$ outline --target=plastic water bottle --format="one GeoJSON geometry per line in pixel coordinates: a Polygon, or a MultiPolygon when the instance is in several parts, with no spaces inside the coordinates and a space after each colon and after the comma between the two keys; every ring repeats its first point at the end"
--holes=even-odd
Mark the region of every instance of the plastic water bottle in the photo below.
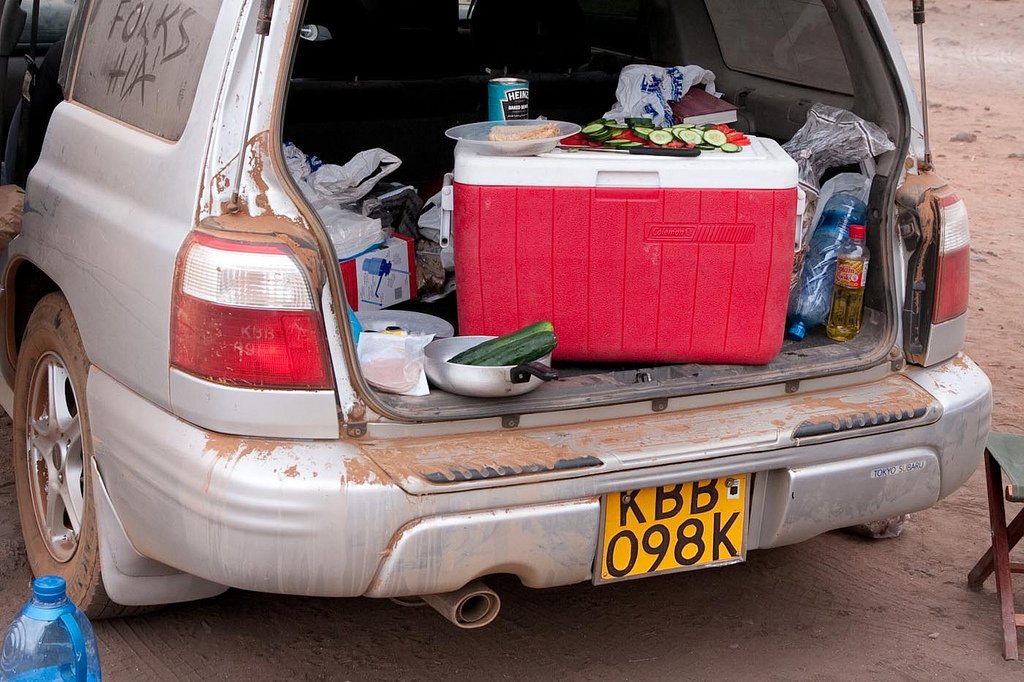
{"type": "Polygon", "coordinates": [[[354,340],[354,342],[358,345],[359,340],[363,330],[362,325],[353,311],[346,305],[347,310],[354,340]]]}
{"type": "Polygon", "coordinates": [[[799,341],[804,339],[808,330],[824,323],[828,316],[832,298],[838,250],[847,238],[850,224],[864,224],[867,207],[858,197],[848,193],[837,193],[830,198],[813,233],[800,282],[800,288],[790,305],[787,338],[799,341]]]}
{"type": "Polygon", "coordinates": [[[33,596],[7,629],[0,658],[0,681],[9,682],[98,682],[102,679],[96,639],[90,622],[66,595],[66,583],[62,577],[47,576],[38,578],[33,582],[33,596]]]}

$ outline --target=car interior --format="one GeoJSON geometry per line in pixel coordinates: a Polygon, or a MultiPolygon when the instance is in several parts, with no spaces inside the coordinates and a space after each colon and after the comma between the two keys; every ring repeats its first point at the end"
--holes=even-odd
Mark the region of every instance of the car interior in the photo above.
{"type": "MultiPolygon", "coordinates": [[[[453,164],[454,142],[444,136],[448,127],[487,119],[487,81],[508,74],[529,80],[531,115],[583,124],[602,116],[615,101],[620,70],[628,64],[699,65],[715,72],[717,89],[739,107],[737,129],[785,143],[801,127],[813,102],[849,109],[884,128],[899,141],[905,113],[894,92],[876,84],[893,84],[888,62],[866,35],[865,17],[851,3],[720,0],[476,0],[466,7],[453,0],[386,2],[382,0],[310,0],[304,22],[326,27],[334,39],[321,42],[298,41],[287,97],[282,139],[329,163],[341,164],[365,148],[382,147],[404,161],[395,178],[416,187],[424,198],[434,193],[453,164]]],[[[561,364],[559,389],[483,404],[438,391],[425,399],[379,394],[386,406],[418,416],[508,412],[511,400],[522,412],[623,400],[625,392],[639,399],[706,392],[840,372],[882,360],[891,347],[894,315],[889,268],[879,257],[869,276],[864,331],[853,343],[835,344],[819,330],[800,343],[787,341],[781,354],[767,366],[709,365],[622,366],[561,364]]],[[[872,160],[866,170],[876,173],[871,205],[891,205],[896,152],[872,160]]],[[[436,303],[408,302],[397,307],[442,316],[458,328],[454,294],[436,303]]],[[[879,226],[889,213],[874,211],[868,239],[874,255],[886,247],[879,226]]]]}
{"type": "MultiPolygon", "coordinates": [[[[9,0],[0,0],[0,133],[0,146],[3,168],[0,178],[3,182],[23,185],[31,167],[31,161],[18,157],[19,148],[24,153],[25,140],[22,136],[27,134],[21,125],[22,112],[18,108],[21,103],[25,76],[29,57],[34,54],[36,63],[40,63],[51,48],[65,37],[74,2],[69,0],[9,0]],[[33,14],[38,11],[38,26],[33,46],[33,14]]],[[[29,159],[37,158],[38,150],[27,153],[29,159]]],[[[42,115],[48,121],[48,112],[37,111],[35,115],[42,115]]],[[[47,108],[56,105],[48,102],[47,108]]]]}

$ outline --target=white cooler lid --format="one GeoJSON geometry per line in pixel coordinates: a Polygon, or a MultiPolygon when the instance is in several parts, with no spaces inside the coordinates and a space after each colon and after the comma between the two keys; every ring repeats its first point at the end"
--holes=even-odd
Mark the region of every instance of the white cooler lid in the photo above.
{"type": "Polygon", "coordinates": [[[749,136],[752,144],[738,153],[706,152],[695,158],[646,156],[590,151],[570,151],[558,149],[538,156],[485,156],[477,154],[461,145],[456,146],[454,178],[456,183],[483,186],[578,187],[648,187],[714,189],[788,189],[797,187],[798,175],[797,163],[774,140],[749,136]]]}

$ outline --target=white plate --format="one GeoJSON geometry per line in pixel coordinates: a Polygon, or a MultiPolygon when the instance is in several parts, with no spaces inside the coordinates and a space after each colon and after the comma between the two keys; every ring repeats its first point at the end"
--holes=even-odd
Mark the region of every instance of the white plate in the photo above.
{"type": "Polygon", "coordinates": [[[480,155],[513,156],[532,156],[546,153],[555,149],[560,140],[580,132],[581,128],[578,124],[559,121],[537,120],[513,120],[509,121],[493,121],[473,123],[454,127],[446,131],[446,136],[459,141],[459,145],[465,145],[480,155]],[[559,136],[539,139],[508,141],[492,141],[488,139],[491,129],[497,126],[534,126],[545,123],[556,123],[559,127],[559,136]]]}
{"type": "Polygon", "coordinates": [[[424,335],[433,334],[436,339],[450,338],[455,335],[453,326],[442,318],[420,312],[384,309],[386,310],[373,310],[356,312],[355,314],[361,326],[367,331],[380,332],[384,331],[389,327],[398,327],[412,334],[424,335]]]}

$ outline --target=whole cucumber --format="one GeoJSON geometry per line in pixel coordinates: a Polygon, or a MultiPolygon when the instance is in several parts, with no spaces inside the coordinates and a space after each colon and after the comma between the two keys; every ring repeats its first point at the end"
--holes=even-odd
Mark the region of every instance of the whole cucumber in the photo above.
{"type": "Polygon", "coordinates": [[[469,364],[475,366],[512,366],[532,362],[544,357],[553,351],[557,344],[557,337],[553,332],[541,331],[520,340],[513,344],[503,346],[482,358],[478,358],[472,362],[463,364],[469,364]]]}
{"type": "Polygon", "coordinates": [[[507,347],[513,347],[525,341],[538,334],[547,333],[554,336],[554,329],[552,323],[544,321],[529,325],[513,333],[483,342],[454,356],[448,361],[457,364],[497,366],[492,360],[498,352],[507,347]]]}

